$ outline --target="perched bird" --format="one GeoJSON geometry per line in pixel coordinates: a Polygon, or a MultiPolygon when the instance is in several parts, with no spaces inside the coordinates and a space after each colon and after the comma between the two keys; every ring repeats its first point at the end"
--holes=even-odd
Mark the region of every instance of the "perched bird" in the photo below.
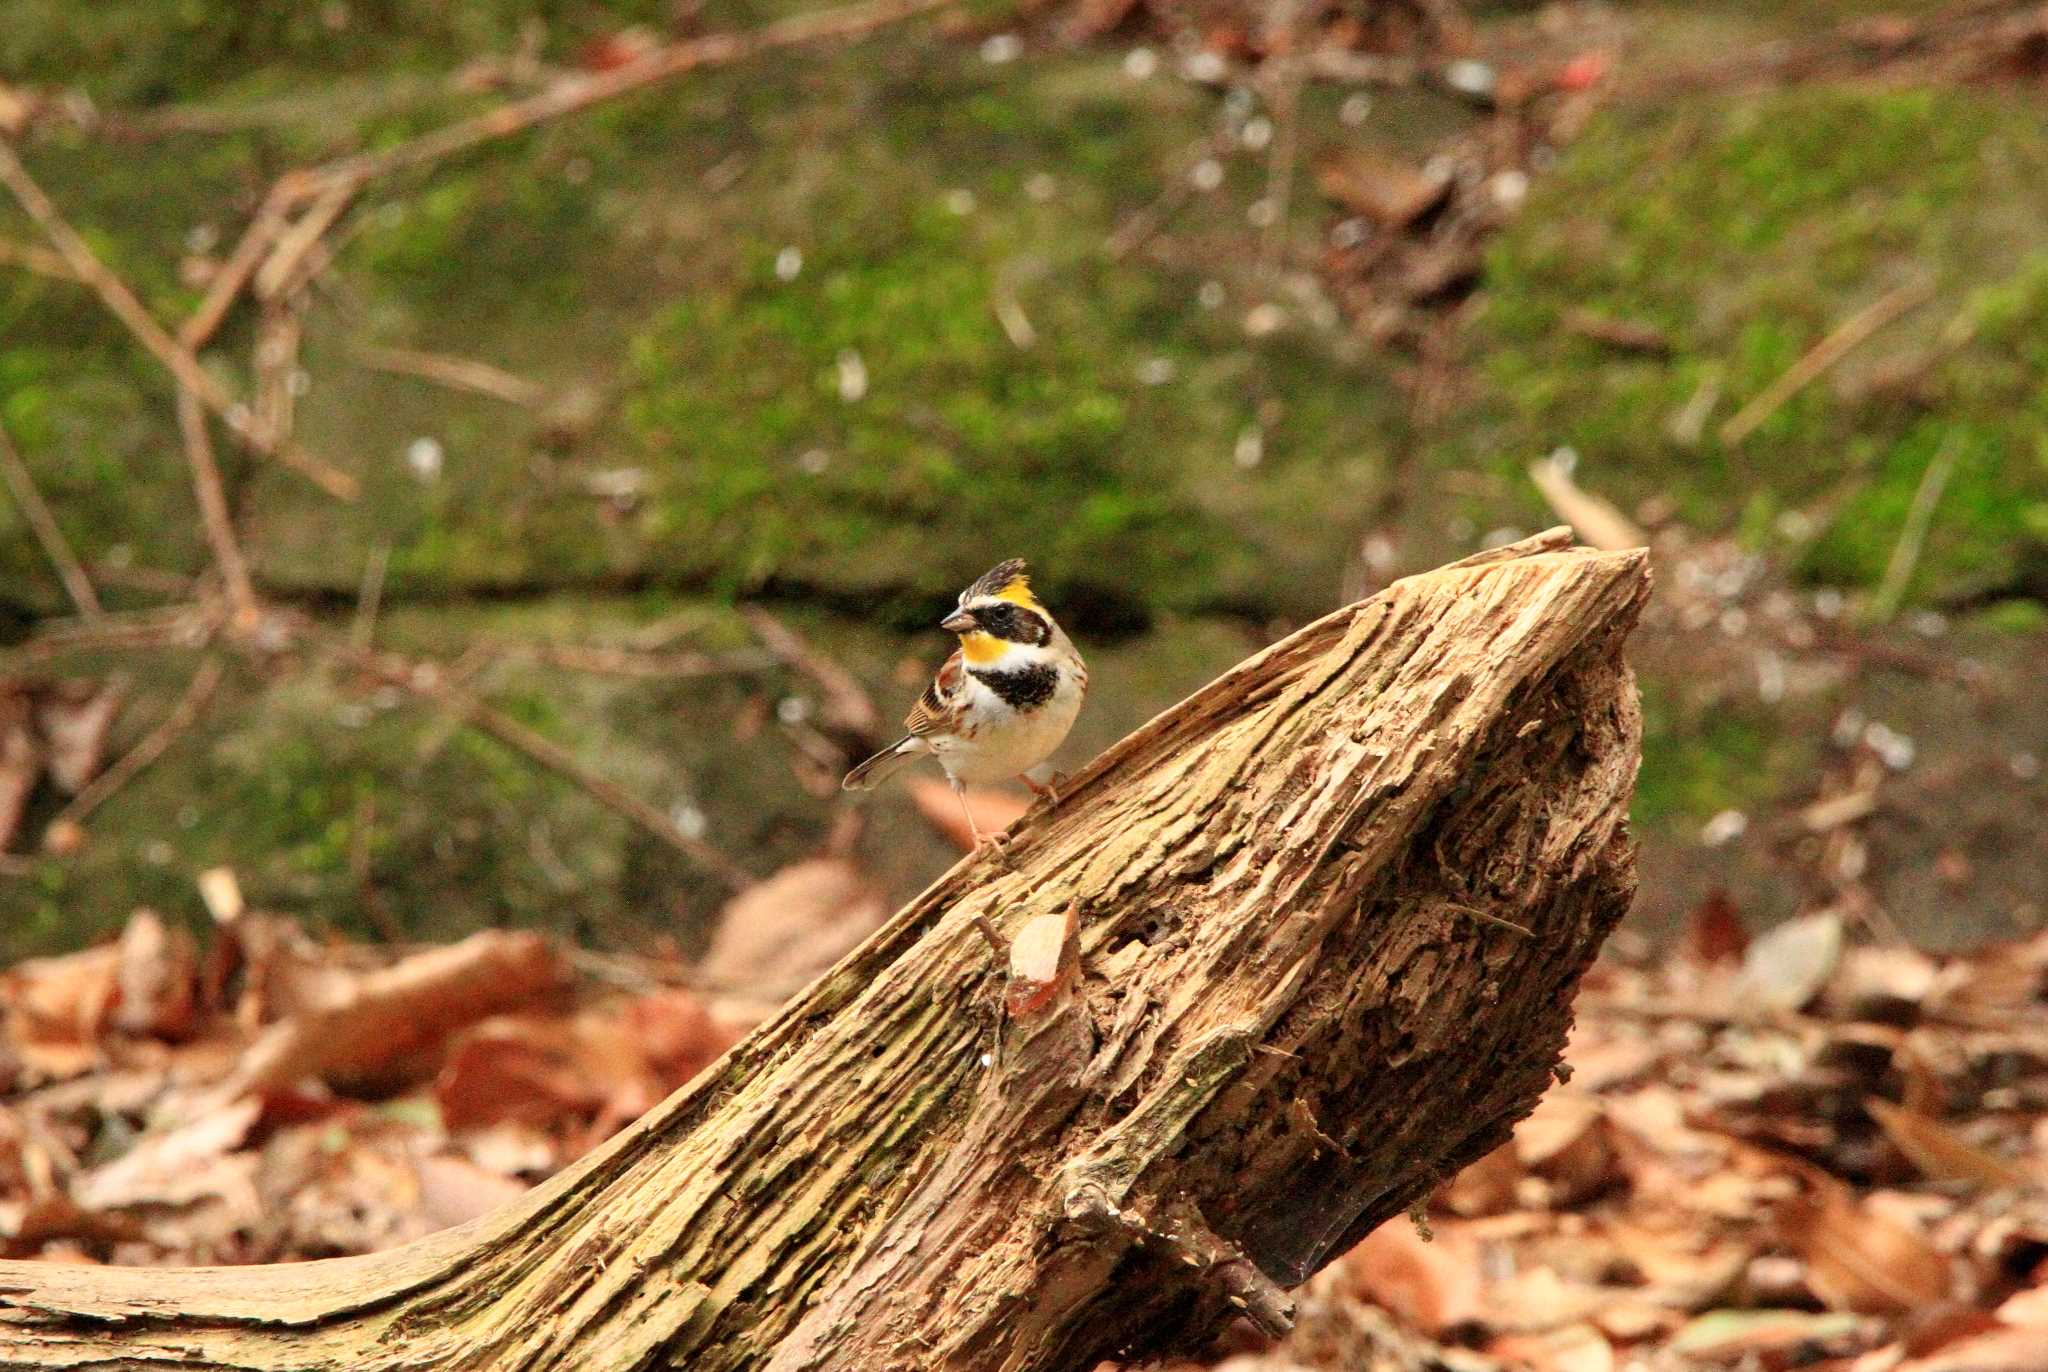
{"type": "Polygon", "coordinates": [[[921,756],[936,757],[960,801],[977,848],[984,840],[964,797],[964,782],[991,782],[1017,776],[1036,793],[1057,795],[1023,774],[1050,757],[1067,735],[1079,711],[1087,684],[1086,666],[1070,641],[1031,591],[1025,562],[1014,558],[997,565],[960,594],[957,608],[939,626],[959,636],[959,644],[906,718],[907,735],[853,769],[841,783],[846,790],[869,790],[921,756]]]}

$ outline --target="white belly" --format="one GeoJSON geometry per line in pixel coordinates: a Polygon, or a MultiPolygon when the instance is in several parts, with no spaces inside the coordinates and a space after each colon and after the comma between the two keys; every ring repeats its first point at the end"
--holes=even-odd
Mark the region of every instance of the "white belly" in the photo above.
{"type": "Polygon", "coordinates": [[[973,682],[967,731],[972,736],[932,739],[933,750],[949,776],[959,781],[980,783],[1006,780],[1027,771],[1048,759],[1066,738],[1079,711],[1083,694],[1080,685],[1064,672],[1055,693],[1043,706],[1024,715],[1012,710],[978,682],[973,682]]]}

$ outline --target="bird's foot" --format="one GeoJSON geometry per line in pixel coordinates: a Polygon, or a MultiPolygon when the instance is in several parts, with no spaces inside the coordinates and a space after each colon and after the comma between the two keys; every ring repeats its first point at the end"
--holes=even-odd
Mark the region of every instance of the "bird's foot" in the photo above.
{"type": "Polygon", "coordinates": [[[1048,800],[1055,809],[1061,801],[1059,788],[1066,784],[1068,777],[1066,773],[1055,771],[1047,782],[1042,784],[1023,774],[1018,777],[1038,798],[1048,800]]]}

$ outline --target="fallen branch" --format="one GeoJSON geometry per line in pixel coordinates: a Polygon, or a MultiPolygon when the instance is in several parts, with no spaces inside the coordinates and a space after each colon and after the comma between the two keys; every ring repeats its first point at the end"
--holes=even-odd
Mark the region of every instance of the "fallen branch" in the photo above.
{"type": "Polygon", "coordinates": [[[45,829],[45,846],[59,852],[75,848],[80,840],[83,821],[145,768],[153,763],[194,724],[223,677],[223,666],[217,657],[205,657],[173,709],[153,730],[73,797],[45,829]]]}
{"type": "Polygon", "coordinates": [[[1009,836],[1006,852],[967,858],[747,1039],[625,1133],[492,1218],[372,1257],[217,1271],[0,1263],[0,1367],[54,1369],[171,1363],[199,1372],[383,1372],[430,1367],[912,1372],[1075,1372],[1204,1342],[1239,1313],[1284,1328],[1292,1285],[1507,1138],[1557,1070],[1577,982],[1634,889],[1627,816],[1641,722],[1620,645],[1648,595],[1646,556],[1567,551],[1556,534],[1395,583],[1258,654],[1103,754],[1009,836]],[[1530,930],[1527,938],[1445,908],[1478,908],[1530,930]]]}
{"type": "Polygon", "coordinates": [[[1795,394],[1841,360],[1847,354],[1886,325],[1932,297],[1933,283],[1923,278],[1894,289],[1845,320],[1721,426],[1718,434],[1723,445],[1733,446],[1743,441],[1795,394]]]}
{"type": "Polygon", "coordinates": [[[83,618],[90,622],[104,619],[104,611],[89,577],[71,548],[48,505],[44,502],[31,474],[4,425],[0,423],[0,472],[22,514],[54,568],[69,597],[83,618]]]}
{"type": "Polygon", "coordinates": [[[244,405],[232,397],[198,362],[191,349],[171,336],[118,276],[104,266],[33,179],[9,143],[0,138],[0,178],[82,281],[92,287],[116,318],[171,373],[179,387],[189,391],[252,451],[290,466],[338,498],[353,499],[358,491],[355,479],[317,459],[297,445],[265,434],[244,405]]]}

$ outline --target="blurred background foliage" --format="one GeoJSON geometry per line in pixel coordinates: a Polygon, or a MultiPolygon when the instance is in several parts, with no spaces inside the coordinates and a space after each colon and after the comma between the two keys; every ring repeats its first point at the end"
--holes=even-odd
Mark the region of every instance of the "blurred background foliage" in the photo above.
{"type": "MultiPolygon", "coordinates": [[[[752,650],[740,603],[763,603],[857,675],[892,717],[945,648],[931,624],[958,587],[998,558],[1022,554],[1090,656],[1096,689],[1069,767],[1276,634],[1392,577],[1556,521],[1525,468],[1568,446],[1576,480],[1703,559],[1659,564],[1680,591],[1710,563],[1782,598],[1826,662],[1770,690],[1767,652],[1728,613],[1664,625],[1641,645],[1649,734],[1638,806],[1652,928],[1720,886],[1761,919],[1810,903],[1815,856],[1782,829],[1867,747],[1869,721],[1916,746],[1868,835],[1883,908],[1927,937],[1955,942],[2040,921],[2043,632],[2048,576],[2048,178],[2039,73],[1995,67],[1689,82],[1670,75],[1870,21],[1855,0],[1682,5],[1482,5],[1453,33],[1436,7],[1351,6],[1415,51],[1470,63],[1463,80],[1280,86],[1258,60],[1258,6],[973,6],[850,43],[805,46],[690,74],[365,186],[331,236],[333,261],[295,301],[297,437],[363,483],[349,505],[222,442],[235,517],[266,602],[346,639],[370,567],[379,569],[379,647],[464,664],[469,687],[761,875],[824,844],[841,800],[802,757],[812,687],[780,668],[657,680],[570,671],[504,645],[656,641],[721,655],[752,650]],[[1361,261],[1359,217],[1326,195],[1318,171],[1362,149],[1414,176],[1512,132],[1449,209],[1369,230],[1425,253],[1473,253],[1451,288],[1391,292],[1361,261]],[[1926,298],[1732,444],[1718,427],[1858,309],[1916,282],[1926,298]],[[388,349],[476,360],[521,383],[520,404],[392,372],[388,349]],[[1946,473],[1896,614],[1863,621],[1935,461],[1946,473]],[[1563,70],[1576,76],[1511,118],[1499,82],[1563,70]],[[1650,330],[1652,346],[1621,346],[1573,324],[1588,314],[1650,330]]],[[[502,922],[558,928],[599,943],[695,942],[720,893],[677,851],[517,753],[361,671],[310,632],[231,657],[226,685],[188,736],[98,811],[78,852],[36,855],[33,836],[62,800],[41,795],[0,890],[0,953],[69,947],[117,926],[137,903],[198,920],[197,870],[232,864],[250,896],[352,933],[416,939],[502,922]]],[[[205,0],[8,0],[0,81],[27,108],[16,146],[67,218],[161,320],[188,315],[267,189],[286,170],[401,140],[684,34],[756,29],[808,3],[344,0],[282,9],[205,0]]],[[[209,575],[166,376],[78,283],[0,263],[0,417],[111,608],[122,614],[188,598],[209,575]]],[[[129,676],[116,748],[169,710],[199,648],[30,650],[70,607],[15,505],[0,502],[0,615],[22,676],[129,676]]],[[[882,796],[859,848],[899,897],[937,872],[946,852],[898,792],[882,796]]],[[[240,310],[201,359],[242,389],[260,321],[240,310]]],[[[4,205],[0,240],[40,243],[35,225],[4,205]]]]}

